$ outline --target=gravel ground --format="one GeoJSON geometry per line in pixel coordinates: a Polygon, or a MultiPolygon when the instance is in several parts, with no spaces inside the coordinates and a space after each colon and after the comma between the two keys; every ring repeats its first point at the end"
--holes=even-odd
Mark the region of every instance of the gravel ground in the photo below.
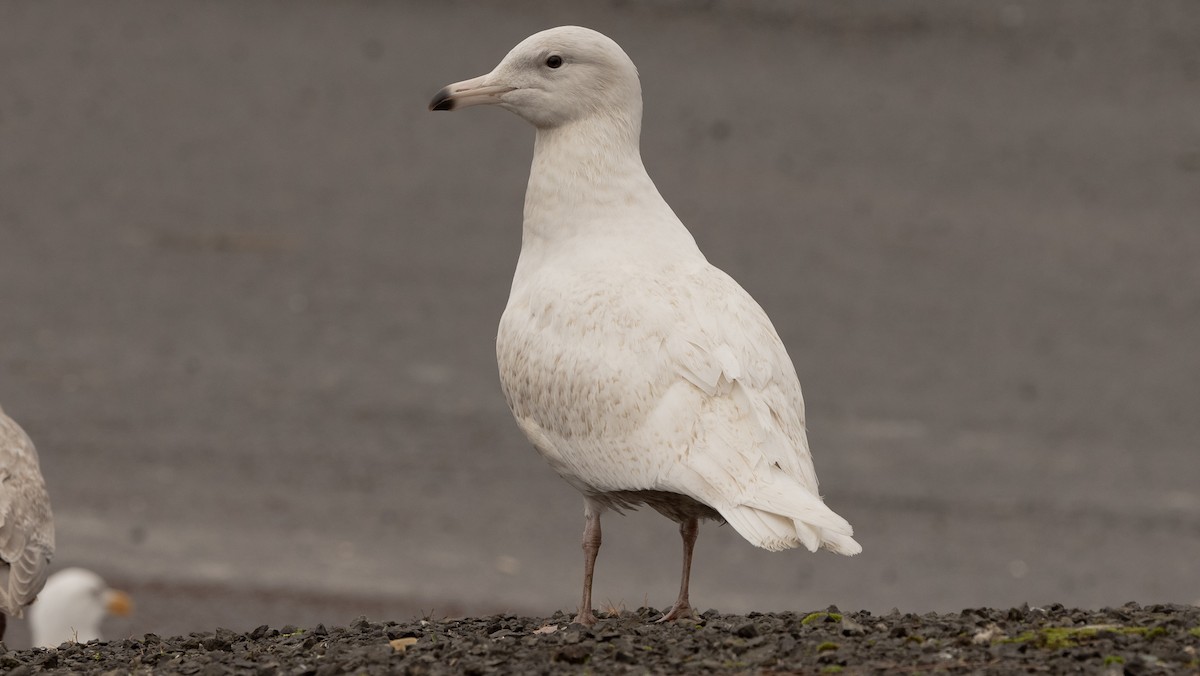
{"type": "Polygon", "coordinates": [[[507,615],[462,619],[425,619],[379,623],[360,618],[346,627],[260,627],[246,634],[225,630],[168,638],[153,635],[104,643],[66,644],[58,649],[3,652],[0,671],[12,675],[39,673],[327,674],[350,672],[374,674],[595,673],[861,673],[934,672],[961,673],[1071,672],[1143,674],[1200,672],[1200,607],[1175,605],[1128,605],[1096,611],[1074,610],[1055,604],[1045,608],[967,609],[955,614],[841,613],[835,606],[819,612],[725,615],[711,609],[695,620],[662,625],[650,622],[660,614],[649,607],[608,617],[590,629],[570,623],[570,615],[560,612],[547,619],[507,615]]]}

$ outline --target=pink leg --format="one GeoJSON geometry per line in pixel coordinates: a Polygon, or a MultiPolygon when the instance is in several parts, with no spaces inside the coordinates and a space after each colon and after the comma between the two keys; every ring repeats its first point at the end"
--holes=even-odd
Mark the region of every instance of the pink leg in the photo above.
{"type": "Polygon", "coordinates": [[[683,542],[684,549],[682,578],[679,596],[671,610],[657,622],[666,622],[694,616],[689,602],[688,591],[693,550],[698,534],[698,521],[695,517],[680,524],[680,532],[683,542]]]}
{"type": "Polygon", "coordinates": [[[601,543],[601,531],[599,510],[594,510],[589,506],[586,510],[586,520],[582,543],[585,556],[583,595],[580,608],[574,622],[588,626],[594,625],[597,621],[592,610],[592,585],[595,562],[601,543]]]}

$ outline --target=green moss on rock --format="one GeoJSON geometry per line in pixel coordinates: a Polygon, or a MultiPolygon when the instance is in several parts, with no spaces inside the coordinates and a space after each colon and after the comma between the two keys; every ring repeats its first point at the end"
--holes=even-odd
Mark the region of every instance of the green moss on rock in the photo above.
{"type": "Polygon", "coordinates": [[[842,622],[843,616],[839,613],[835,613],[820,611],[808,614],[801,620],[801,624],[806,626],[818,622],[842,622]]]}

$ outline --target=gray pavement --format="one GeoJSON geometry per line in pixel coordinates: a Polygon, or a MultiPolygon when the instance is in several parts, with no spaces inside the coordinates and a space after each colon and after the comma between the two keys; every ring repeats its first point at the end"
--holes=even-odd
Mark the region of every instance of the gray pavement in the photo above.
{"type": "MultiPolygon", "coordinates": [[[[444,84],[485,72],[525,35],[561,23],[585,24],[613,36],[640,66],[646,109],[642,152],[652,176],[712,261],[739,279],[775,319],[805,386],[814,455],[827,501],[855,524],[861,557],[756,551],[728,528],[702,528],[693,580],[693,602],[729,612],[823,608],[923,611],[1056,602],[1085,606],[1200,599],[1200,87],[1200,10],[1191,2],[836,3],[714,3],[699,11],[674,2],[465,4],[449,2],[0,3],[0,402],[37,442],[57,515],[60,565],[87,565],[136,594],[138,614],[109,624],[109,635],[406,616],[574,609],[581,570],[581,501],[526,445],[505,408],[494,370],[493,337],[519,247],[521,206],[533,131],[499,109],[430,115],[426,102],[444,84]]],[[[598,603],[668,606],[678,584],[676,527],[652,512],[607,518],[595,586],[598,603]]]]}

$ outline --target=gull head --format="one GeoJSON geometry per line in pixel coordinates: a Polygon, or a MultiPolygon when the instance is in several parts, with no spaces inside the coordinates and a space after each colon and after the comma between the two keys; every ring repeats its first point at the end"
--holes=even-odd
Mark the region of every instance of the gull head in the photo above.
{"type": "Polygon", "coordinates": [[[129,615],[132,610],[132,600],[125,592],[109,588],[102,578],[91,571],[80,568],[67,568],[50,576],[35,602],[30,606],[30,625],[34,647],[54,647],[69,641],[86,642],[100,637],[100,624],[107,615],[129,615]]]}
{"type": "Polygon", "coordinates": [[[641,93],[636,67],[619,45],[601,33],[583,27],[565,26],[536,33],[520,43],[488,74],[445,86],[430,103],[430,110],[453,110],[475,105],[492,104],[512,111],[540,129],[556,128],[597,115],[604,115],[641,121],[641,93]]]}

